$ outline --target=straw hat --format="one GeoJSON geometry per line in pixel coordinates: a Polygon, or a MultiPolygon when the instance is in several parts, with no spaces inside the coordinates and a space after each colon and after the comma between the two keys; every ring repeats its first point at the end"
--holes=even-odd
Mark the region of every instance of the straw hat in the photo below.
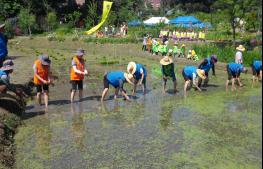
{"type": "Polygon", "coordinates": [[[167,56],[163,56],[165,57],[161,59],[160,62],[161,65],[165,66],[170,64],[173,63],[173,60],[167,56]]]}
{"type": "Polygon", "coordinates": [[[134,81],[133,83],[134,79],[134,78],[132,74],[128,73],[124,73],[124,76],[127,82],[133,85],[134,85],[134,81]]]}
{"type": "Polygon", "coordinates": [[[206,79],[205,71],[200,69],[197,69],[196,71],[199,77],[204,80],[205,79],[206,79]]]}
{"type": "Polygon", "coordinates": [[[136,71],[136,63],[134,62],[129,62],[127,68],[128,73],[129,73],[133,75],[136,71]]]}
{"type": "Polygon", "coordinates": [[[243,52],[245,51],[245,47],[243,45],[240,45],[235,49],[243,52]]]}
{"type": "Polygon", "coordinates": [[[5,26],[4,22],[2,25],[0,22],[0,29],[5,27],[5,26]]]}
{"type": "Polygon", "coordinates": [[[9,60],[5,60],[3,63],[3,65],[0,70],[5,71],[9,70],[13,70],[14,68],[14,64],[12,60],[8,59],[9,60]]]}

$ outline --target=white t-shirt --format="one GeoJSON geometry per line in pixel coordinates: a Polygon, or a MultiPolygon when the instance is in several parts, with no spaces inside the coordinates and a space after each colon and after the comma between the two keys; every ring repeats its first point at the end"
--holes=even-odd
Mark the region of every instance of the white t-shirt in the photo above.
{"type": "Polygon", "coordinates": [[[242,52],[241,51],[237,51],[235,57],[235,63],[242,64],[243,63],[243,59],[242,52]]]}

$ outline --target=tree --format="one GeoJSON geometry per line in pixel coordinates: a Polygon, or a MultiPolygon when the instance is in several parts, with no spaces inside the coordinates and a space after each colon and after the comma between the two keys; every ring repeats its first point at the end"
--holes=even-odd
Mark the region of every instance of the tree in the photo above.
{"type": "Polygon", "coordinates": [[[88,27],[88,28],[93,26],[98,22],[97,19],[98,21],[97,8],[98,7],[97,3],[93,0],[88,4],[87,5],[87,9],[88,9],[86,21],[86,27],[88,27]]]}
{"type": "Polygon", "coordinates": [[[57,17],[55,12],[49,12],[47,16],[48,31],[49,31],[53,30],[57,23],[57,17]]]}
{"type": "Polygon", "coordinates": [[[238,25],[238,21],[243,18],[244,10],[244,1],[242,0],[218,0],[215,4],[215,8],[224,10],[225,14],[225,15],[228,19],[231,25],[233,38],[233,45],[236,46],[236,29],[238,25]]]}
{"type": "Polygon", "coordinates": [[[36,20],[34,15],[30,14],[29,10],[27,9],[21,9],[21,10],[18,17],[19,19],[19,24],[20,28],[26,32],[28,32],[30,37],[31,37],[32,33],[32,26],[35,24],[36,20]]]}

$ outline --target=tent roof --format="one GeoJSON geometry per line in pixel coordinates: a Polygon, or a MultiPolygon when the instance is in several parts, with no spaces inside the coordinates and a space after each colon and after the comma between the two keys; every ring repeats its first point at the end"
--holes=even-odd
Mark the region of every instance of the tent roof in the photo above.
{"type": "Polygon", "coordinates": [[[142,22],[146,25],[153,25],[163,22],[166,24],[170,23],[169,22],[169,20],[165,17],[153,17],[149,19],[142,22]]]}
{"type": "Polygon", "coordinates": [[[198,24],[202,23],[200,20],[193,16],[179,16],[175,18],[169,21],[171,22],[168,23],[175,24],[187,24],[191,23],[194,24],[198,24]]]}
{"type": "Polygon", "coordinates": [[[128,25],[131,26],[137,26],[142,25],[142,22],[138,20],[135,20],[128,22],[128,25]]]}

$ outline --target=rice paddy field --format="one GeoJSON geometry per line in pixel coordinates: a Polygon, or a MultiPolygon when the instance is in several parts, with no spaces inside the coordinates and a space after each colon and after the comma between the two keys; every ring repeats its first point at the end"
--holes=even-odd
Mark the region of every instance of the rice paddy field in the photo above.
{"type": "MultiPolygon", "coordinates": [[[[91,168],[104,169],[212,169],[260,169],[262,165],[262,89],[261,82],[253,86],[251,82],[252,75],[250,70],[247,74],[240,75],[245,86],[234,92],[224,90],[227,76],[225,69],[225,63],[219,62],[216,66],[216,77],[210,77],[210,85],[201,92],[191,89],[187,97],[183,97],[183,79],[181,73],[182,68],[186,65],[198,65],[198,62],[189,61],[183,58],[176,59],[175,68],[179,93],[173,94],[172,90],[172,82],[168,81],[168,93],[162,93],[162,80],[160,74],[160,62],[161,56],[154,56],[142,51],[140,44],[104,44],[88,43],[66,39],[64,42],[50,41],[43,37],[36,37],[32,39],[24,38],[18,38],[9,42],[9,56],[14,59],[15,69],[11,77],[13,83],[24,82],[33,76],[32,66],[35,59],[42,53],[49,54],[52,61],[52,73],[58,76],[54,86],[50,88],[50,104],[47,112],[44,107],[35,105],[34,101],[29,102],[21,124],[15,136],[16,156],[16,163],[14,168],[21,169],[87,169],[91,168]],[[101,104],[100,99],[103,88],[103,76],[107,71],[118,70],[125,71],[129,60],[144,64],[148,71],[147,84],[147,95],[143,95],[140,88],[131,102],[124,101],[122,97],[114,100],[112,87],[105,102],[101,104]],[[84,81],[84,97],[83,101],[71,104],[69,100],[70,93],[69,72],[72,58],[78,47],[85,49],[86,66],[90,74],[84,81]]],[[[131,94],[131,86],[125,84],[124,88],[131,94]]]]}

